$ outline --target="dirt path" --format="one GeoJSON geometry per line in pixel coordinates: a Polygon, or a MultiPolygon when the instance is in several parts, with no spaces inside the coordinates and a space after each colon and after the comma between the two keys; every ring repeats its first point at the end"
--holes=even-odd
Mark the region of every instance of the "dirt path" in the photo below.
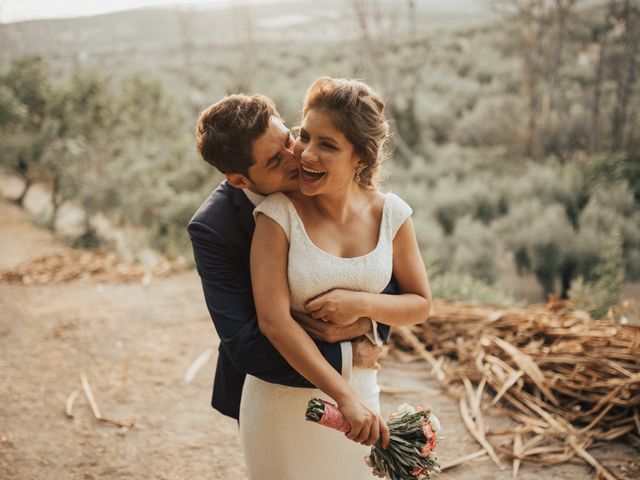
{"type": "MultiPolygon", "coordinates": [[[[192,271],[161,279],[155,279],[149,284],[100,284],[89,280],[41,287],[0,283],[0,369],[3,387],[0,392],[0,479],[141,479],[238,480],[246,476],[235,422],[216,413],[209,405],[215,362],[215,353],[190,384],[184,381],[185,372],[199,354],[209,348],[217,349],[217,339],[204,304],[197,274],[192,271]],[[64,413],[65,399],[79,385],[81,373],[85,371],[103,415],[112,419],[136,422],[134,427],[126,431],[95,421],[84,395],[78,395],[71,420],[64,413]]],[[[445,428],[440,457],[442,463],[479,449],[463,427],[455,401],[442,393],[422,364],[403,365],[387,357],[379,379],[384,390],[416,390],[412,394],[381,395],[384,415],[403,402],[430,405],[439,415],[445,428]]],[[[65,248],[28,220],[19,208],[0,202],[0,270],[65,248]]],[[[444,473],[442,479],[510,479],[510,469],[501,471],[485,457],[444,473]]],[[[589,469],[581,465],[565,465],[548,468],[526,463],[522,469],[520,479],[581,479],[592,477],[589,469]]],[[[628,462],[613,460],[604,463],[623,477],[625,467],[629,478],[638,478],[628,462]]],[[[617,445],[599,453],[611,457],[635,454],[633,450],[617,445]]],[[[497,412],[491,426],[499,427],[505,421],[497,412]]]]}

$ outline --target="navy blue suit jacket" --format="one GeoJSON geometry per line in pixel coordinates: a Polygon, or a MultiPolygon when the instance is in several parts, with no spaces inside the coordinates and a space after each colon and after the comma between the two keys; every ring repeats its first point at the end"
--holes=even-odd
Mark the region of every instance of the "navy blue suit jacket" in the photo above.
{"type": "MultiPolygon", "coordinates": [[[[238,419],[240,401],[245,375],[249,374],[266,381],[294,387],[313,388],[312,384],[291,367],[260,331],[256,314],[250,278],[250,248],[255,225],[253,214],[254,207],[243,192],[224,181],[208,198],[195,213],[188,226],[198,273],[201,277],[206,303],[220,340],[219,352],[213,387],[212,406],[222,414],[238,419]]],[[[342,358],[340,344],[315,341],[324,358],[340,373],[342,368],[342,358]]],[[[389,326],[379,324],[379,332],[384,341],[389,335],[389,326]]],[[[384,292],[396,293],[397,289],[393,281],[384,292]]]]}

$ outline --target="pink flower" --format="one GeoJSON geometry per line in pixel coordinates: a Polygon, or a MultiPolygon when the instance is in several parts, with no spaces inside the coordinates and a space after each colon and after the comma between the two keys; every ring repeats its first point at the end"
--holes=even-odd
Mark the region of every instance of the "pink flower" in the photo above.
{"type": "Polygon", "coordinates": [[[425,458],[429,456],[432,452],[432,449],[431,449],[429,444],[425,444],[422,448],[420,454],[421,457],[425,458]]]}
{"type": "Polygon", "coordinates": [[[429,469],[425,467],[419,467],[410,472],[411,475],[415,477],[418,477],[425,474],[429,472],[429,469]]]}
{"type": "Polygon", "coordinates": [[[422,449],[420,455],[423,457],[427,457],[436,447],[437,441],[437,437],[431,425],[428,421],[424,421],[422,425],[423,431],[425,438],[425,444],[422,449]]]}

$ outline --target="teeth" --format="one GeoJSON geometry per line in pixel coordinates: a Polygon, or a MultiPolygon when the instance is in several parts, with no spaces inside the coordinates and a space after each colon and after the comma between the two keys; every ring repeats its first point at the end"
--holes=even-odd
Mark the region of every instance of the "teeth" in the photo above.
{"type": "Polygon", "coordinates": [[[324,173],[324,172],[311,169],[306,167],[302,167],[303,170],[310,173],[320,174],[324,173]]]}

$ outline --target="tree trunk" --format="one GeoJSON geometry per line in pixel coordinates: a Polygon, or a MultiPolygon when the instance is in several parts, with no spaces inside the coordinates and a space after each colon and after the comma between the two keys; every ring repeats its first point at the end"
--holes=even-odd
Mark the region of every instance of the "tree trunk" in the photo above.
{"type": "Polygon", "coordinates": [[[405,163],[409,165],[417,158],[422,157],[412,149],[420,142],[414,140],[411,135],[412,130],[418,131],[418,121],[415,115],[413,101],[420,89],[424,57],[418,49],[416,1],[412,0],[407,1],[407,18],[409,26],[409,42],[415,50],[414,54],[401,79],[393,69],[388,68],[388,58],[393,41],[401,37],[401,33],[397,27],[393,27],[398,11],[394,10],[392,17],[388,18],[387,13],[384,9],[384,2],[368,2],[364,0],[351,0],[351,5],[360,34],[360,41],[363,57],[383,95],[387,97],[385,111],[388,117],[396,119],[398,115],[408,114],[408,117],[403,117],[403,122],[396,122],[392,124],[393,134],[393,142],[401,156],[405,159],[405,163]],[[397,108],[399,94],[406,96],[407,102],[403,113],[397,108]],[[398,89],[400,81],[409,83],[408,88],[398,89]],[[388,19],[391,19],[390,26],[385,26],[388,19]],[[408,129],[407,124],[413,125],[408,129]]]}
{"type": "Polygon", "coordinates": [[[602,85],[604,73],[605,58],[607,43],[606,33],[605,33],[599,46],[599,56],[595,74],[591,121],[591,132],[589,142],[589,149],[590,153],[596,153],[600,148],[600,137],[599,130],[601,98],[602,90],[602,85]]]}
{"type": "Polygon", "coordinates": [[[32,185],[32,181],[29,177],[24,177],[23,179],[25,183],[24,187],[21,193],[18,198],[14,200],[15,203],[22,208],[24,208],[24,202],[27,194],[32,185]]]}
{"type": "Polygon", "coordinates": [[[49,227],[54,233],[56,230],[56,224],[61,203],[61,199],[59,194],[60,186],[60,180],[58,175],[55,175],[53,179],[52,186],[51,198],[52,208],[52,212],[51,216],[49,220],[49,227]]]}
{"type": "Polygon", "coordinates": [[[543,41],[546,34],[545,25],[545,0],[532,0],[521,7],[519,13],[519,19],[523,24],[522,34],[525,43],[524,48],[524,65],[523,88],[528,107],[526,129],[525,154],[533,158],[537,158],[541,156],[540,141],[540,106],[542,75],[541,67],[544,54],[543,49],[543,41]]]}
{"type": "MultiPolygon", "coordinates": [[[[560,71],[562,63],[567,34],[567,24],[574,5],[574,0],[555,0],[555,29],[554,42],[551,46],[551,60],[546,63],[546,89],[542,104],[542,119],[543,135],[546,139],[553,130],[552,120],[553,118],[553,113],[556,108],[556,91],[560,77],[560,71]]],[[[564,109],[560,109],[558,113],[566,111],[564,109]]]]}
{"type": "Polygon", "coordinates": [[[196,116],[200,106],[194,104],[194,93],[201,91],[194,75],[192,58],[193,46],[190,33],[191,30],[189,20],[189,14],[192,12],[185,6],[181,6],[177,12],[177,18],[181,41],[180,46],[183,59],[183,71],[184,77],[187,87],[187,102],[192,113],[196,116]]]}
{"type": "Polygon", "coordinates": [[[543,290],[543,297],[546,299],[549,293],[555,293],[555,277],[548,272],[541,272],[536,272],[536,277],[543,290]]]}
{"type": "Polygon", "coordinates": [[[524,82],[524,87],[528,101],[527,106],[528,108],[525,150],[526,155],[534,158],[538,156],[538,137],[537,133],[538,129],[538,91],[537,81],[534,74],[530,72],[524,82]]]}
{"type": "Polygon", "coordinates": [[[565,299],[569,299],[569,292],[572,282],[575,277],[576,273],[576,266],[573,262],[569,262],[564,265],[561,271],[560,277],[561,285],[560,284],[561,289],[560,298],[565,299]]]}
{"type": "Polygon", "coordinates": [[[638,31],[637,13],[630,7],[630,0],[625,0],[623,14],[623,18],[625,26],[624,41],[625,54],[622,68],[617,80],[616,103],[613,116],[612,127],[612,143],[611,150],[615,152],[624,149],[626,128],[628,118],[628,106],[636,79],[636,73],[638,61],[638,43],[640,40],[638,31]]]}
{"type": "Polygon", "coordinates": [[[593,154],[599,151],[601,147],[600,142],[601,137],[600,132],[600,114],[602,90],[602,86],[605,74],[605,69],[609,43],[609,34],[614,23],[615,5],[615,0],[610,0],[607,12],[604,21],[605,30],[596,39],[599,48],[598,57],[594,78],[594,89],[592,105],[591,122],[589,144],[589,152],[593,154]]]}

